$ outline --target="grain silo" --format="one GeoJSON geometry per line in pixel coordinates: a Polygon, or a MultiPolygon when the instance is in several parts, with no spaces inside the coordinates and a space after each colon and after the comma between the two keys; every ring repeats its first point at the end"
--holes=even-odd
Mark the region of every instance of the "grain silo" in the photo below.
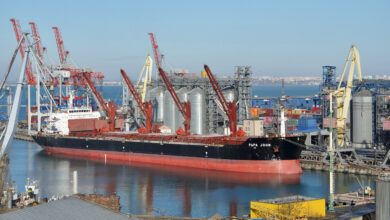
{"type": "Polygon", "coordinates": [[[190,129],[192,134],[205,134],[206,132],[206,110],[205,95],[204,91],[200,88],[195,88],[189,92],[189,101],[191,104],[191,129],[190,129]]]}
{"type": "Polygon", "coordinates": [[[374,122],[373,113],[373,98],[371,92],[368,90],[362,90],[355,94],[352,99],[352,140],[353,146],[358,147],[372,147],[373,139],[373,120],[374,122]]]}
{"type": "Polygon", "coordinates": [[[177,118],[178,116],[176,113],[176,107],[174,101],[171,96],[170,92],[167,90],[165,90],[164,93],[163,98],[164,102],[163,109],[164,114],[163,117],[163,122],[165,126],[169,127],[172,131],[174,133],[175,131],[177,118]]]}

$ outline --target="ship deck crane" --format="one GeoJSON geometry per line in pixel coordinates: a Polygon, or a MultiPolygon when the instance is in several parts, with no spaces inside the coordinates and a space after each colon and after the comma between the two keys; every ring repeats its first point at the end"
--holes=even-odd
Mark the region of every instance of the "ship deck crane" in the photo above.
{"type": "MultiPolygon", "coordinates": [[[[21,28],[19,21],[13,18],[9,20],[12,22],[10,23],[12,23],[16,38],[16,39],[18,43],[22,40],[22,43],[20,48],[19,48],[22,59],[24,59],[25,55],[25,51],[27,48],[26,44],[25,39],[22,39],[23,36],[21,35],[23,34],[21,28]]],[[[25,72],[27,79],[29,85],[35,85],[36,83],[35,77],[34,77],[30,60],[27,61],[27,66],[25,72]]]]}
{"type": "Polygon", "coordinates": [[[344,68],[340,78],[339,84],[337,89],[332,93],[336,100],[336,125],[337,143],[337,147],[343,147],[347,144],[345,142],[346,136],[346,123],[351,97],[355,67],[356,65],[357,72],[357,76],[360,83],[363,81],[362,76],[359,51],[356,46],[352,45],[349,52],[348,56],[345,62],[344,68]],[[345,75],[347,71],[348,67],[349,67],[348,77],[345,86],[342,85],[345,75]]]}
{"type": "Polygon", "coordinates": [[[152,131],[152,124],[153,110],[151,101],[145,102],[143,101],[141,97],[138,93],[131,81],[127,75],[124,69],[121,69],[120,71],[123,78],[129,89],[135,100],[136,101],[139,108],[143,114],[145,118],[145,127],[142,127],[138,129],[139,133],[151,133],[152,131]]]}
{"type": "Polygon", "coordinates": [[[153,50],[155,60],[157,69],[159,69],[161,66],[161,56],[159,51],[158,46],[154,33],[148,33],[148,34],[150,38],[153,50]]]}
{"type": "Polygon", "coordinates": [[[171,95],[178,109],[182,115],[184,119],[183,126],[184,124],[184,130],[180,128],[175,132],[179,135],[189,135],[190,133],[191,112],[191,109],[190,102],[184,102],[182,103],[176,93],[173,86],[168,78],[168,77],[165,71],[160,67],[159,68],[159,73],[167,89],[171,95]]]}
{"type": "Polygon", "coordinates": [[[107,103],[106,102],[102,96],[98,91],[95,86],[92,80],[91,79],[91,73],[87,72],[85,72],[82,74],[81,75],[88,86],[91,90],[97,100],[100,107],[103,108],[103,109],[107,115],[109,122],[109,129],[110,131],[114,131],[115,129],[115,121],[116,111],[116,107],[113,101],[111,101],[107,103]]]}
{"type": "Polygon", "coordinates": [[[204,65],[204,68],[214,91],[215,91],[217,97],[222,106],[223,110],[227,116],[229,120],[230,135],[234,137],[235,136],[244,136],[245,134],[243,130],[241,130],[237,131],[237,111],[235,101],[229,102],[227,102],[217,81],[210,69],[207,65],[204,65]]]}

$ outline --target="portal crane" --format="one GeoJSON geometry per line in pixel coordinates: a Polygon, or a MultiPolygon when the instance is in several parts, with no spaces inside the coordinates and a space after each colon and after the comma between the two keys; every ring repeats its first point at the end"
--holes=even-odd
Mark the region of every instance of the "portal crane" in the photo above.
{"type": "Polygon", "coordinates": [[[65,50],[64,44],[61,33],[60,32],[58,27],[54,27],[52,28],[53,30],[55,35],[57,46],[59,56],[61,65],[62,64],[66,64],[67,60],[67,55],[68,57],[69,52],[65,50]]]}
{"type": "Polygon", "coordinates": [[[142,127],[138,129],[139,133],[151,133],[152,131],[152,122],[153,112],[152,103],[151,101],[145,102],[143,102],[141,97],[138,93],[131,81],[127,75],[124,69],[121,69],[121,74],[123,78],[134,98],[139,108],[143,114],[145,118],[145,127],[142,127]]]}
{"type": "Polygon", "coordinates": [[[88,86],[91,90],[97,100],[100,107],[103,108],[103,109],[107,115],[109,122],[109,129],[110,131],[114,131],[115,129],[115,124],[116,108],[115,103],[112,101],[111,101],[107,103],[106,102],[100,93],[96,88],[94,84],[91,79],[91,73],[89,72],[85,72],[82,74],[81,75],[88,86]]]}
{"type": "Polygon", "coordinates": [[[210,69],[207,65],[204,65],[204,68],[214,91],[215,92],[218,99],[221,104],[223,109],[229,120],[230,135],[233,136],[243,136],[245,135],[244,131],[241,130],[237,131],[237,111],[235,101],[229,102],[227,102],[217,81],[210,69]]]}
{"type": "MultiPolygon", "coordinates": [[[[13,18],[9,20],[12,22],[10,23],[12,23],[16,38],[16,39],[18,43],[21,41],[22,37],[22,32],[21,27],[19,21],[13,18]]],[[[27,78],[28,84],[31,85],[35,85],[36,83],[35,77],[34,77],[30,60],[27,61],[27,66],[25,71],[27,78]]],[[[20,53],[23,60],[25,56],[25,51],[27,48],[25,40],[23,40],[20,49],[20,53]]]]}
{"type": "Polygon", "coordinates": [[[29,22],[32,32],[32,34],[34,41],[36,52],[38,57],[42,60],[43,60],[43,52],[44,50],[42,44],[40,35],[38,31],[37,26],[35,22],[29,22]]]}
{"type": "Polygon", "coordinates": [[[161,56],[159,51],[158,46],[154,33],[148,33],[148,34],[150,38],[154,54],[154,56],[156,64],[157,69],[159,69],[161,66],[161,56]]]}
{"type": "MultiPolygon", "coordinates": [[[[58,27],[54,27],[52,28],[53,30],[55,35],[57,46],[60,62],[62,65],[67,64],[69,64],[65,67],[61,67],[61,70],[65,70],[70,72],[72,80],[73,80],[73,85],[78,86],[78,85],[85,86],[86,86],[86,84],[83,79],[84,78],[79,76],[85,74],[85,70],[76,68],[71,65],[68,63],[68,59],[69,51],[65,50],[64,43],[62,36],[58,27]]],[[[100,72],[89,72],[89,76],[94,79],[99,81],[97,82],[102,83],[104,76],[104,74],[100,72]]]]}
{"type": "Polygon", "coordinates": [[[357,76],[360,83],[363,81],[362,76],[359,51],[354,45],[352,45],[349,52],[348,56],[345,62],[344,68],[340,79],[338,87],[336,91],[332,92],[333,96],[335,96],[336,100],[336,122],[337,144],[338,147],[344,147],[346,143],[345,142],[346,137],[345,136],[346,122],[351,98],[351,94],[353,85],[353,81],[355,66],[357,70],[358,75],[357,76]],[[349,71],[347,81],[344,87],[342,84],[343,80],[348,67],[349,65],[349,71]]]}
{"type": "Polygon", "coordinates": [[[182,103],[176,93],[173,86],[168,78],[168,77],[165,71],[160,67],[159,68],[159,73],[167,89],[171,95],[178,109],[182,115],[184,119],[183,126],[184,124],[184,131],[181,127],[175,132],[179,135],[189,135],[190,133],[191,112],[191,107],[189,102],[187,101],[182,103]]]}
{"type": "Polygon", "coordinates": [[[45,47],[42,46],[42,42],[41,39],[37,26],[35,22],[29,22],[31,28],[32,34],[34,40],[35,50],[36,51],[35,53],[37,57],[38,62],[43,68],[42,69],[45,75],[44,76],[45,78],[48,74],[50,78],[49,84],[52,85],[56,86],[58,83],[58,79],[53,76],[51,72],[44,62],[44,55],[45,47]]]}
{"type": "Polygon", "coordinates": [[[141,91],[140,94],[143,103],[145,100],[148,86],[151,84],[152,67],[153,63],[152,58],[148,55],[146,59],[145,63],[139,75],[139,77],[137,81],[136,88],[141,91]],[[142,82],[143,79],[143,84],[142,82]]]}

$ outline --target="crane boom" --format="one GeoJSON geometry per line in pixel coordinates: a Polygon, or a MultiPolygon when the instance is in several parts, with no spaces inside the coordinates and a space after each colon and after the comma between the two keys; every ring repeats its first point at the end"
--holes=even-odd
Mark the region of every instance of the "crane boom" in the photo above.
{"type": "Polygon", "coordinates": [[[210,69],[207,65],[204,65],[204,68],[214,91],[215,91],[217,97],[222,106],[223,109],[229,120],[229,126],[231,134],[231,136],[236,136],[237,134],[237,112],[236,108],[235,101],[231,102],[227,102],[217,81],[210,69]]]}
{"type": "MultiPolygon", "coordinates": [[[[41,66],[46,66],[44,62],[43,56],[44,54],[44,46],[43,48],[41,38],[36,23],[34,22],[29,22],[31,28],[32,34],[34,40],[35,48],[35,53],[32,54],[36,54],[38,62],[41,66]]],[[[59,84],[58,83],[58,80],[51,74],[48,68],[43,68],[43,71],[44,73],[49,75],[51,83],[52,83],[55,85],[59,84]]]]}
{"type": "Polygon", "coordinates": [[[152,67],[153,63],[152,59],[149,54],[146,59],[145,63],[139,75],[139,77],[135,86],[141,90],[141,95],[140,93],[143,103],[145,100],[148,86],[151,84],[152,67]],[[141,84],[142,82],[142,76],[143,78],[143,84],[141,84]]]}
{"type": "Polygon", "coordinates": [[[84,72],[84,73],[80,75],[82,76],[88,86],[89,87],[99,103],[99,107],[100,105],[106,113],[109,119],[110,128],[109,126],[110,131],[116,130],[115,129],[115,120],[116,108],[114,103],[112,102],[106,103],[106,102],[100,93],[96,88],[94,84],[91,79],[91,73],[89,72],[84,72]]]}
{"type": "MultiPolygon", "coordinates": [[[[141,97],[138,93],[131,81],[127,75],[124,69],[121,69],[120,71],[123,78],[133,96],[138,106],[143,114],[145,118],[145,128],[147,133],[151,132],[152,130],[152,120],[153,114],[152,105],[151,101],[145,102],[143,102],[141,97]]],[[[142,131],[142,129],[138,130],[141,131],[142,131]]]]}
{"type": "Polygon", "coordinates": [[[61,65],[62,64],[65,64],[66,62],[68,52],[65,50],[64,45],[63,39],[58,27],[54,27],[52,28],[53,30],[55,35],[57,47],[60,60],[61,65]]]}
{"type": "Polygon", "coordinates": [[[159,68],[161,67],[161,57],[159,51],[158,46],[154,33],[148,33],[148,34],[150,38],[154,54],[155,61],[156,63],[156,67],[159,68]]]}
{"type": "Polygon", "coordinates": [[[348,112],[352,93],[353,81],[355,66],[357,70],[357,74],[359,82],[363,82],[362,77],[361,68],[359,51],[353,44],[350,49],[349,53],[345,62],[344,68],[339,82],[338,89],[332,93],[336,99],[336,109],[337,107],[336,116],[336,122],[337,144],[338,147],[345,147],[345,135],[346,121],[348,116],[348,112]],[[345,87],[341,86],[349,65],[349,70],[347,80],[345,87]]]}
{"type": "Polygon", "coordinates": [[[31,22],[29,23],[32,31],[32,35],[34,39],[35,46],[36,52],[38,56],[42,61],[43,57],[43,49],[40,35],[38,31],[37,26],[35,22],[31,22]]]}
{"type": "Polygon", "coordinates": [[[17,122],[18,115],[20,108],[21,97],[26,67],[29,56],[30,51],[29,49],[25,52],[27,53],[25,57],[23,59],[22,66],[17,85],[16,86],[14,98],[12,105],[11,111],[9,117],[8,122],[5,129],[2,132],[0,136],[1,141],[0,150],[0,158],[2,158],[5,153],[6,153],[8,148],[12,145],[13,137],[14,135],[17,122]]]}
{"type": "MultiPolygon", "coordinates": [[[[184,134],[189,136],[190,132],[191,110],[191,107],[189,102],[184,102],[182,103],[176,93],[173,86],[168,78],[168,77],[165,71],[160,67],[158,69],[161,77],[167,89],[171,95],[178,109],[182,115],[184,119],[184,134]]],[[[181,132],[176,132],[179,133],[181,132]]]]}
{"type": "MultiPolygon", "coordinates": [[[[10,19],[10,20],[13,26],[17,42],[19,43],[22,40],[22,45],[21,46],[19,50],[20,50],[21,58],[24,59],[25,53],[25,51],[27,48],[24,38],[23,41],[22,38],[22,32],[21,27],[19,21],[13,18],[10,19]]],[[[25,73],[27,77],[28,83],[30,85],[35,85],[36,81],[32,71],[32,68],[30,60],[28,60],[27,63],[27,65],[25,73]]]]}

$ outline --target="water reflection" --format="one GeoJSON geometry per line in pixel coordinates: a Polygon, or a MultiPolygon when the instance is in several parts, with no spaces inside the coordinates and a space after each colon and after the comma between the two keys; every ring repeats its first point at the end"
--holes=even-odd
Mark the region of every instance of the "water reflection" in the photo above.
{"type": "MultiPolygon", "coordinates": [[[[141,169],[147,173],[151,173],[154,175],[160,174],[165,176],[180,177],[187,179],[199,180],[204,179],[221,182],[221,183],[230,184],[242,185],[243,184],[247,185],[254,184],[252,185],[265,184],[295,184],[299,183],[301,174],[291,174],[287,175],[279,174],[263,174],[241,173],[228,172],[207,170],[188,168],[169,166],[164,166],[151,164],[139,163],[133,162],[125,164],[122,162],[111,161],[105,162],[104,160],[100,160],[88,159],[88,161],[95,162],[97,166],[97,164],[113,165],[113,166],[117,165],[121,166],[126,165],[132,168],[137,169],[141,169]]],[[[54,158],[75,161],[80,160],[85,158],[78,158],[59,155],[48,155],[46,156],[54,158]]],[[[40,152],[41,156],[46,153],[40,152]]]]}
{"type": "MultiPolygon", "coordinates": [[[[19,189],[23,188],[26,178],[30,177],[36,179],[40,182],[42,194],[48,196],[55,194],[69,194],[73,193],[72,184],[72,174],[73,170],[78,170],[78,191],[84,193],[119,194],[123,212],[134,214],[153,214],[183,216],[208,217],[218,213],[224,216],[231,215],[240,216],[249,212],[249,201],[254,200],[278,197],[299,194],[316,197],[323,197],[327,195],[328,188],[327,183],[328,177],[325,172],[306,171],[301,175],[259,175],[239,173],[230,173],[192,169],[141,164],[133,163],[128,165],[116,164],[106,164],[102,161],[97,161],[69,158],[46,154],[42,152],[40,147],[35,144],[16,141],[10,153],[11,163],[11,177],[17,182],[19,189]]],[[[355,177],[350,175],[336,174],[336,191],[343,192],[354,190],[359,187],[355,177]]],[[[368,178],[360,180],[367,182],[368,178]]]]}

